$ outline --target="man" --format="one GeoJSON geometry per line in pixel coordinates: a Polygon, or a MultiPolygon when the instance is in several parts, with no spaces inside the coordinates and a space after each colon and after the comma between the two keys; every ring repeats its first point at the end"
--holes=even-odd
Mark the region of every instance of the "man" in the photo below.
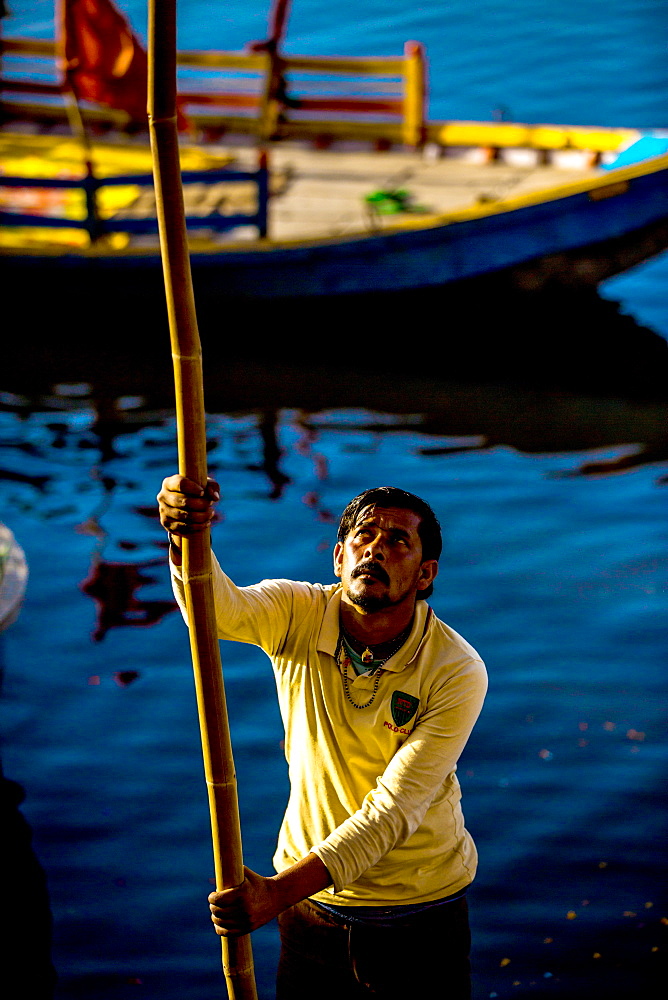
{"type": "MultiPolygon", "coordinates": [[[[409,996],[464,1000],[470,996],[469,935],[465,890],[474,877],[478,855],[463,820],[455,767],[482,706],[486,687],[485,668],[474,648],[433,614],[425,599],[431,594],[441,550],[440,526],[428,503],[403,490],[380,486],[353,499],[342,515],[334,554],[334,572],[340,584],[322,585],[274,579],[239,589],[225,576],[214,557],[214,594],[219,637],[257,644],[272,658],[284,727],[291,791],[274,858],[277,874],[266,878],[246,869],[243,885],[208,896],[217,934],[234,935],[250,932],[278,915],[282,946],[277,985],[277,999],[409,996]]],[[[205,490],[180,475],[166,479],[158,497],[161,522],[170,533],[171,565],[176,597],[184,607],[179,539],[209,525],[220,488],[210,479],[205,490]]]]}

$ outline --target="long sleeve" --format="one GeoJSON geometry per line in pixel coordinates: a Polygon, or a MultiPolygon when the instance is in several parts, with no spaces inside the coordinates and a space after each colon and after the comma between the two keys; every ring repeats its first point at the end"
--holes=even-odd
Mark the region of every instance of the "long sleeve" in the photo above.
{"type": "MultiPolygon", "coordinates": [[[[212,552],[213,591],[217,626],[219,638],[253,644],[262,648],[271,656],[279,649],[291,624],[300,611],[300,604],[309,605],[310,585],[284,580],[266,580],[248,587],[238,587],[226,576],[212,552]]],[[[187,622],[182,568],[170,563],[173,589],[177,601],[187,622]]]]}
{"type": "Polygon", "coordinates": [[[335,893],[355,881],[396,848],[404,846],[421,825],[432,804],[441,804],[449,795],[459,799],[459,788],[453,772],[481,709],[487,685],[486,674],[482,661],[469,660],[429,699],[426,710],[412,733],[399,748],[372,790],[366,795],[360,808],[312,850],[325,864],[333,878],[335,893]]]}

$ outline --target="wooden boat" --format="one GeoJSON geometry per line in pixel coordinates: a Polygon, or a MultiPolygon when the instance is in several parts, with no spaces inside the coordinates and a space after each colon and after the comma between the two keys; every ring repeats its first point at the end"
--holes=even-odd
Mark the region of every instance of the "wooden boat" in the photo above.
{"type": "Polygon", "coordinates": [[[28,573],[27,561],[23,550],[8,527],[0,521],[0,632],[4,631],[15,621],[18,616],[26,588],[28,573]]]}
{"type": "MultiPolygon", "coordinates": [[[[184,149],[184,179],[193,274],[197,293],[225,299],[317,297],[441,286],[496,275],[516,287],[593,286],[668,247],[668,133],[498,122],[432,122],[425,116],[425,59],[421,46],[408,42],[402,58],[336,59],[280,55],[275,51],[180,53],[180,66],[188,75],[180,93],[192,134],[184,149]]],[[[81,112],[90,129],[111,134],[92,145],[95,177],[86,179],[77,163],[54,170],[63,136],[62,82],[39,82],[36,69],[18,81],[18,91],[33,90],[43,103],[5,102],[0,212],[0,257],[4,273],[21,288],[47,275],[55,283],[78,281],[109,295],[119,282],[138,288],[161,275],[150,172],[135,165],[119,174],[108,165],[111,154],[141,157],[142,134],[119,141],[119,129],[133,125],[122,112],[86,105],[81,112]],[[39,135],[8,131],[19,119],[52,132],[39,135]],[[97,197],[96,216],[90,210],[92,189],[97,197]]],[[[4,57],[53,62],[54,43],[4,38],[4,57]]],[[[3,90],[12,91],[12,80],[4,79],[3,90]]]]}

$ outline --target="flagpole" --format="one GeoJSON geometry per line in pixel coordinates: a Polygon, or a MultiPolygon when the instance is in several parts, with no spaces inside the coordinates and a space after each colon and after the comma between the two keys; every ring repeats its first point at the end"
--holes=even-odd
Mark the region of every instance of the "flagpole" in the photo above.
{"type": "MultiPolygon", "coordinates": [[[[180,474],[204,486],[207,480],[206,444],[201,351],[196,315],[188,250],[179,161],[176,95],[176,0],[149,0],[149,69],[148,110],[157,208],[174,369],[180,474]]],[[[238,886],[244,880],[238,801],[213,600],[209,530],[183,539],[183,573],[205,774],[208,792],[217,890],[238,886]]],[[[250,936],[222,938],[223,965],[230,1000],[257,1000],[250,936]]]]}

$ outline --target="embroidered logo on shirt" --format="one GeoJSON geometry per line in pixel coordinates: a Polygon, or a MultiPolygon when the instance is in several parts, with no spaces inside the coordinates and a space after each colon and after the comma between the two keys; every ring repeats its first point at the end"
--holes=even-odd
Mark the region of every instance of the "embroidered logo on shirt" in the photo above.
{"type": "Polygon", "coordinates": [[[391,700],[391,711],[393,720],[397,726],[403,726],[413,718],[419,706],[419,700],[415,697],[400,691],[394,691],[391,700]]]}
{"type": "Polygon", "coordinates": [[[384,727],[398,734],[411,735],[414,729],[399,727],[390,722],[385,720],[383,724],[384,727]]]}

